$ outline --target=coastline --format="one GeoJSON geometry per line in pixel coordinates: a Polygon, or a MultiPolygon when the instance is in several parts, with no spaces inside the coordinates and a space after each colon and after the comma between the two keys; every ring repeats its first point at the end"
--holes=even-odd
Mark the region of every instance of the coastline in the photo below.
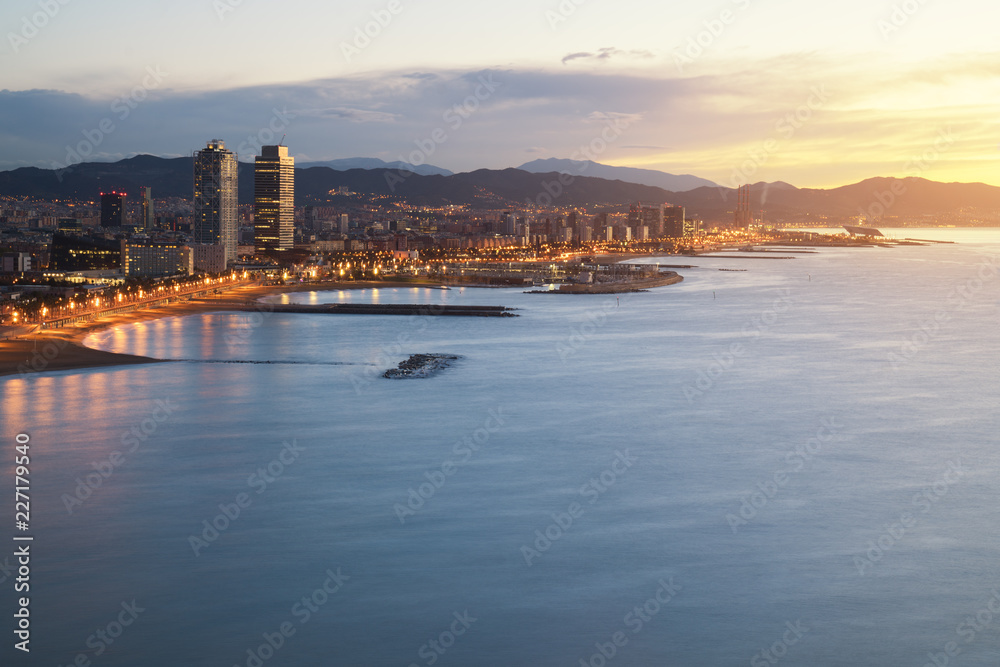
{"type": "Polygon", "coordinates": [[[83,346],[83,340],[92,333],[115,326],[164,318],[240,309],[263,297],[286,293],[320,290],[361,289],[385,287],[387,283],[359,282],[322,282],[264,286],[240,287],[215,295],[178,303],[103,317],[87,322],[59,329],[48,329],[9,340],[0,340],[0,376],[29,375],[44,372],[169,362],[167,360],[105,351],[83,346]]]}

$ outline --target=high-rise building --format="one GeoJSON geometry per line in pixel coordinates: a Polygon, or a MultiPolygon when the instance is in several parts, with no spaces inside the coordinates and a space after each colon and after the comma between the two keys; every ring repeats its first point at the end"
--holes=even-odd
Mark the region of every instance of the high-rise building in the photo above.
{"type": "Polygon", "coordinates": [[[338,220],[338,233],[343,234],[348,234],[349,230],[349,219],[348,214],[344,213],[339,215],[338,220]]]}
{"type": "Polygon", "coordinates": [[[641,218],[638,225],[633,225],[633,228],[637,230],[640,226],[645,226],[649,227],[649,232],[655,237],[659,237],[663,235],[664,215],[664,207],[661,203],[654,205],[643,205],[641,208],[641,218]]]}
{"type": "Polygon", "coordinates": [[[514,235],[516,231],[516,217],[509,211],[503,213],[501,217],[500,233],[504,235],[514,235]]]}
{"type": "Polygon", "coordinates": [[[698,220],[685,218],[683,225],[683,234],[685,238],[690,238],[698,235],[699,229],[698,220]]]}
{"type": "Polygon", "coordinates": [[[140,227],[147,231],[152,230],[155,226],[155,212],[150,187],[141,187],[141,222],[140,227]]]}
{"type": "Polygon", "coordinates": [[[294,222],[294,158],[289,156],[287,146],[263,146],[261,155],[255,157],[255,185],[254,189],[255,209],[255,250],[259,253],[277,250],[288,250],[293,248],[294,222]]]}
{"type": "Polygon", "coordinates": [[[664,221],[663,228],[663,236],[671,238],[682,238],[685,234],[684,222],[685,218],[685,210],[683,206],[674,206],[664,205],[663,210],[664,221]]]}
{"type": "Polygon", "coordinates": [[[224,141],[213,139],[205,148],[196,153],[194,161],[194,239],[197,244],[222,245],[226,248],[226,261],[235,261],[237,257],[237,214],[238,166],[236,154],[226,149],[224,141]]]}
{"type": "Polygon", "coordinates": [[[126,193],[122,192],[113,191],[107,193],[101,192],[101,226],[107,228],[120,228],[125,226],[125,203],[126,193]]]}

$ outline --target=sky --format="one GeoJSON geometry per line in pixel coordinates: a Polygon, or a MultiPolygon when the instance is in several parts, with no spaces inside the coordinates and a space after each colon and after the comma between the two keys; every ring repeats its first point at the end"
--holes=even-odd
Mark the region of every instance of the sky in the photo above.
{"type": "Polygon", "coordinates": [[[999,3],[969,0],[839,0],[724,0],[704,2],[617,0],[351,0],[3,0],[0,11],[0,170],[29,166],[59,169],[80,160],[115,160],[139,154],[186,156],[220,138],[246,162],[263,145],[283,140],[298,163],[360,156],[434,164],[457,172],[514,167],[539,158],[572,158],[700,176],[725,185],[781,180],[800,187],[832,188],[877,176],[919,176],[938,181],[982,182],[1000,186],[1000,131],[999,3]]]}

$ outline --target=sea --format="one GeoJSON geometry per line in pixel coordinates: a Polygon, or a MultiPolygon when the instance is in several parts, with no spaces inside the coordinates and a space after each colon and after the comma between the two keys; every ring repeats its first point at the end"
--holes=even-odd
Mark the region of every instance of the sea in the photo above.
{"type": "Polygon", "coordinates": [[[277,314],[263,301],[258,311],[169,317],[97,331],[86,345],[171,362],[0,378],[4,542],[0,557],[2,665],[159,667],[482,666],[994,666],[1000,660],[1000,229],[905,229],[889,234],[952,243],[866,248],[778,248],[767,254],[643,258],[641,262],[681,266],[682,283],[629,295],[528,294],[522,289],[392,287],[282,295],[271,302],[468,304],[513,307],[510,318],[277,314]],[[458,356],[448,368],[427,379],[385,379],[381,374],[418,352],[458,356]],[[30,526],[15,529],[16,446],[23,441],[29,454],[30,526]],[[30,654],[15,648],[21,600],[28,598],[30,654]],[[19,576],[16,550],[30,546],[29,574],[19,576]]]}

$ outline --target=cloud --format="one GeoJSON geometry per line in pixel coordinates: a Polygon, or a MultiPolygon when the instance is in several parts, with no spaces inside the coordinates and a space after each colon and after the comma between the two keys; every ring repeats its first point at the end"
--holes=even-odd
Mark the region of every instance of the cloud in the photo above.
{"type": "Polygon", "coordinates": [[[614,121],[624,121],[630,125],[642,120],[643,114],[639,113],[631,113],[610,112],[594,111],[586,116],[586,120],[599,122],[614,121]]]}
{"type": "MultiPolygon", "coordinates": [[[[950,74],[935,61],[900,64],[880,55],[835,58],[807,53],[753,62],[703,63],[697,76],[679,76],[669,72],[624,73],[601,67],[556,67],[552,69],[426,70],[324,78],[303,83],[192,91],[161,91],[124,112],[113,100],[50,90],[0,90],[0,169],[31,165],[50,168],[92,136],[92,155],[189,155],[215,137],[234,147],[272,142],[287,133],[286,143],[294,156],[306,151],[314,161],[360,156],[405,161],[418,149],[427,162],[457,171],[518,165],[527,153],[568,158],[595,141],[609,121],[623,120],[624,131],[608,144],[599,161],[695,174],[723,183],[771,138],[778,144],[753,176],[753,180],[784,181],[803,186],[853,182],[880,173],[902,172],[904,163],[931,147],[940,128],[952,126],[959,141],[926,175],[932,179],[956,160],[971,165],[995,158],[996,139],[990,122],[1000,114],[1000,102],[991,93],[998,68],[995,55],[961,59],[959,72],[950,74]],[[803,110],[818,85],[830,94],[820,106],[803,110]],[[777,124],[798,112],[802,117],[791,136],[777,124]],[[104,118],[114,127],[97,133],[104,118]]],[[[569,62],[601,62],[598,52],[569,62]]],[[[612,48],[604,61],[619,57],[612,48]]]]}
{"type": "Polygon", "coordinates": [[[563,57],[561,61],[564,66],[573,61],[580,60],[588,60],[600,62],[607,62],[614,58],[646,59],[655,58],[654,54],[647,50],[632,50],[628,51],[610,47],[600,48],[596,53],[588,52],[576,52],[563,57]]]}
{"type": "Polygon", "coordinates": [[[325,116],[345,119],[357,123],[389,123],[394,122],[400,118],[397,114],[383,112],[379,111],[342,107],[333,108],[320,110],[320,114],[325,116]]]}
{"type": "Polygon", "coordinates": [[[562,64],[565,65],[569,62],[578,59],[589,58],[593,58],[595,54],[588,52],[578,52],[576,53],[570,54],[561,59],[562,64]]]}

